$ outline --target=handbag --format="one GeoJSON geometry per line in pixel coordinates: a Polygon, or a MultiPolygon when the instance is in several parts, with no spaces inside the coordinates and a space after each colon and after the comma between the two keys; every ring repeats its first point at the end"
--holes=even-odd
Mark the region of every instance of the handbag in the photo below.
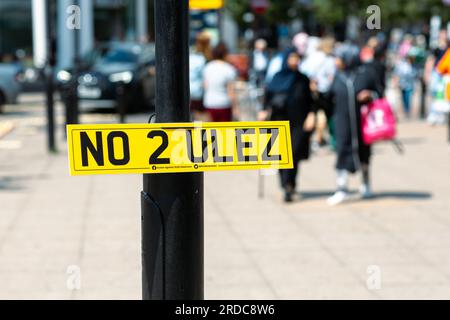
{"type": "Polygon", "coordinates": [[[384,97],[373,101],[361,109],[362,133],[364,142],[369,145],[380,141],[389,140],[395,140],[396,134],[396,119],[392,107],[384,97]]]}
{"type": "Polygon", "coordinates": [[[270,106],[273,111],[285,111],[285,110],[287,106],[287,102],[289,93],[281,92],[279,93],[277,93],[273,94],[269,103],[270,106]]]}

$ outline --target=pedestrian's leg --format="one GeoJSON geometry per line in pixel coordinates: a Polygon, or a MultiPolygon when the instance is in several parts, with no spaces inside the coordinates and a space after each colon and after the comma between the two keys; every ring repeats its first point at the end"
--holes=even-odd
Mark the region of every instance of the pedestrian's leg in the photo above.
{"type": "Polygon", "coordinates": [[[412,104],[412,100],[414,91],[414,89],[409,89],[407,92],[408,109],[408,115],[411,115],[412,104]]]}
{"type": "Polygon", "coordinates": [[[295,161],[294,164],[294,168],[292,169],[286,169],[280,170],[280,175],[283,191],[284,189],[284,201],[287,202],[292,202],[292,199],[295,192],[296,184],[296,177],[298,169],[298,165],[295,161]]]}
{"type": "Polygon", "coordinates": [[[346,192],[348,192],[348,172],[345,170],[337,170],[337,180],[336,178],[337,186],[337,191],[346,192]]]}
{"type": "Polygon", "coordinates": [[[410,105],[409,90],[405,89],[403,89],[401,90],[402,96],[402,100],[404,111],[405,116],[408,118],[410,113],[410,105]]]}
{"type": "Polygon", "coordinates": [[[361,195],[363,199],[371,198],[372,196],[371,188],[370,183],[370,170],[369,164],[362,164],[361,168],[362,172],[362,184],[360,190],[361,195]]]}
{"type": "Polygon", "coordinates": [[[426,118],[426,102],[427,88],[427,84],[423,76],[421,77],[420,78],[421,91],[420,108],[420,113],[419,111],[420,119],[422,119],[422,120],[426,118]]]}
{"type": "Polygon", "coordinates": [[[320,145],[318,146],[322,146],[326,145],[325,132],[327,125],[327,121],[325,113],[321,110],[317,113],[317,125],[315,130],[317,135],[317,143],[320,145]]]}
{"type": "Polygon", "coordinates": [[[404,89],[401,90],[402,96],[403,112],[407,118],[408,115],[408,105],[407,107],[408,102],[406,98],[406,90],[404,89]]]}
{"type": "Polygon", "coordinates": [[[286,177],[287,173],[285,172],[289,169],[281,169],[279,170],[280,184],[280,185],[283,190],[287,182],[285,181],[287,180],[286,177]]]}
{"type": "Polygon", "coordinates": [[[334,122],[332,117],[329,117],[328,120],[328,126],[330,137],[329,136],[330,145],[333,150],[336,150],[336,141],[335,137],[334,122]]]}
{"type": "Polygon", "coordinates": [[[293,166],[293,168],[288,170],[288,178],[287,185],[293,190],[291,191],[295,191],[297,183],[296,182],[297,172],[298,174],[299,163],[295,162],[293,166]]]}
{"type": "Polygon", "coordinates": [[[327,203],[331,206],[333,206],[341,203],[348,199],[348,172],[345,170],[337,170],[337,179],[336,177],[337,190],[334,194],[334,195],[329,198],[328,197],[327,203]]]}

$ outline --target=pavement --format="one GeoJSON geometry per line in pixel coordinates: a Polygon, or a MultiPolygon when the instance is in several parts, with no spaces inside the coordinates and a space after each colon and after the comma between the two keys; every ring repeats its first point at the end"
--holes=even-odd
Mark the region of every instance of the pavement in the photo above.
{"type": "MultiPolygon", "coordinates": [[[[399,137],[405,148],[405,153],[400,156],[389,142],[377,145],[374,151],[372,174],[375,199],[361,201],[356,194],[360,177],[351,179],[351,187],[356,193],[349,202],[336,207],[327,207],[326,199],[334,189],[334,153],[325,149],[318,150],[310,160],[301,164],[300,193],[293,204],[283,204],[276,174],[264,176],[264,198],[258,198],[258,171],[214,172],[205,174],[205,299],[450,299],[450,160],[446,127],[432,127],[415,120],[400,122],[399,137]]],[[[0,115],[0,127],[11,127],[0,139],[0,284],[0,299],[141,299],[140,242],[140,194],[142,179],[139,175],[69,177],[65,138],[62,127],[63,114],[61,106],[57,103],[57,153],[47,154],[43,97],[39,95],[21,96],[21,104],[6,106],[4,114],[0,115]]],[[[117,122],[117,116],[103,112],[84,114],[81,118],[82,123],[117,122]]],[[[146,122],[146,115],[131,115],[127,122],[146,122]]]]}

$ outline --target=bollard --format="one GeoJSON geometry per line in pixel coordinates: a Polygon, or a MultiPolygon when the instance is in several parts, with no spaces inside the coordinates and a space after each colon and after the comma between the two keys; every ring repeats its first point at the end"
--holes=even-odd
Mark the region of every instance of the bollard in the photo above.
{"type": "Polygon", "coordinates": [[[125,97],[125,85],[122,83],[118,83],[118,87],[116,88],[117,98],[117,108],[119,120],[120,123],[125,123],[126,121],[127,107],[129,102],[125,97]]]}
{"type": "Polygon", "coordinates": [[[75,124],[79,123],[78,108],[78,74],[77,67],[74,65],[72,79],[67,85],[63,87],[65,107],[66,117],[66,124],[75,124]]]}
{"type": "MultiPolygon", "coordinates": [[[[181,300],[204,299],[203,262],[203,173],[166,173],[164,174],[143,174],[143,190],[141,194],[142,216],[142,289],[143,299],[181,300]]],[[[188,0],[155,0],[156,68],[156,111],[155,122],[190,122],[189,101],[189,91],[188,20],[188,0]]]]}

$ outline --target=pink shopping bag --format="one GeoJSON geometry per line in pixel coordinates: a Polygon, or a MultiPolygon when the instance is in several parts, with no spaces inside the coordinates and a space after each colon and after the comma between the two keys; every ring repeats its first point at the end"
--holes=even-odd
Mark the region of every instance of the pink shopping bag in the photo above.
{"type": "Polygon", "coordinates": [[[372,144],[379,141],[395,139],[396,133],[396,119],[391,106],[385,98],[373,100],[370,104],[363,107],[361,113],[362,129],[363,139],[366,144],[372,144]]]}

